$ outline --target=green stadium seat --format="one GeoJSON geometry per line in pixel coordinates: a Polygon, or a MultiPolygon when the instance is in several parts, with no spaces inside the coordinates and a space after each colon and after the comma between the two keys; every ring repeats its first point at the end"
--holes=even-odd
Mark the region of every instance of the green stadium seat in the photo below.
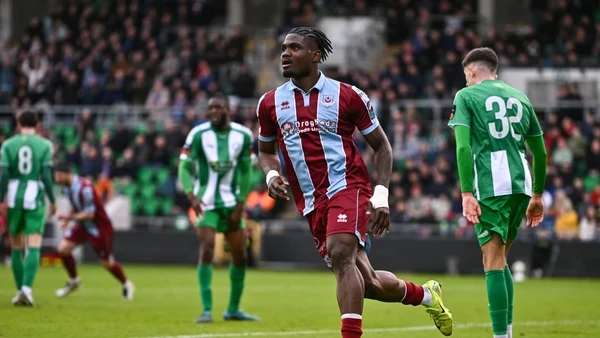
{"type": "Polygon", "coordinates": [[[140,199],[131,199],[131,214],[134,215],[139,215],[141,214],[141,210],[142,202],[140,199]]]}
{"type": "Polygon", "coordinates": [[[159,212],[160,204],[161,206],[161,201],[155,198],[149,198],[151,199],[147,199],[143,200],[142,209],[143,214],[147,216],[155,216],[159,212]]]}
{"type": "Polygon", "coordinates": [[[66,143],[69,143],[70,140],[73,140],[77,138],[77,133],[75,127],[71,126],[67,126],[63,131],[63,136],[66,143]]]}
{"type": "Polygon", "coordinates": [[[170,177],[171,176],[170,171],[168,168],[160,168],[156,173],[156,180],[158,184],[162,184],[166,182],[170,177]]]}
{"type": "Polygon", "coordinates": [[[596,187],[600,182],[599,183],[600,180],[598,175],[590,175],[586,176],[583,183],[584,183],[584,189],[589,192],[595,189],[596,187]]]}
{"type": "Polygon", "coordinates": [[[153,175],[153,171],[152,169],[147,167],[144,167],[139,170],[137,175],[137,179],[140,184],[149,184],[152,180],[153,175]]]}
{"type": "Polygon", "coordinates": [[[125,186],[124,186],[122,191],[124,195],[128,196],[129,198],[133,200],[138,191],[138,187],[135,183],[131,183],[125,186]]]}
{"type": "Polygon", "coordinates": [[[171,215],[173,208],[174,203],[173,202],[172,198],[165,198],[167,199],[163,199],[161,203],[161,213],[166,216],[167,215],[171,215]]]}
{"type": "Polygon", "coordinates": [[[156,195],[156,190],[157,190],[156,186],[155,186],[151,184],[146,184],[141,187],[140,192],[141,197],[145,199],[155,199],[156,195]]]}

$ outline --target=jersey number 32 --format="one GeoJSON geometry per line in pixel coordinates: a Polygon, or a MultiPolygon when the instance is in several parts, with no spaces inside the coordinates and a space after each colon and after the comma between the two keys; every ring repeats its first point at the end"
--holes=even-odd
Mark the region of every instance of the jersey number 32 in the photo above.
{"type": "Polygon", "coordinates": [[[520,123],[523,116],[523,105],[518,99],[511,97],[504,101],[504,99],[498,96],[491,96],[486,99],[485,103],[486,111],[495,113],[496,121],[488,123],[490,134],[497,139],[504,139],[510,132],[513,138],[518,141],[522,139],[521,135],[516,133],[512,125],[515,123],[520,123]],[[516,109],[516,116],[506,116],[508,110],[516,109]],[[501,129],[497,130],[496,123],[499,119],[501,123],[501,129]]]}

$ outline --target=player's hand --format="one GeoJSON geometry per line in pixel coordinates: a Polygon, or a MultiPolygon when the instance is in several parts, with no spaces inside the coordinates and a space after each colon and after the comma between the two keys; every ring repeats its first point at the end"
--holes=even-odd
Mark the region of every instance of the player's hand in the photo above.
{"type": "Polygon", "coordinates": [[[244,208],[244,202],[238,202],[238,203],[232,212],[230,213],[229,218],[229,222],[230,226],[236,229],[238,228],[240,223],[244,208]]]}
{"type": "Polygon", "coordinates": [[[389,233],[390,223],[390,213],[388,207],[381,207],[374,209],[371,202],[369,202],[369,208],[371,216],[371,219],[373,219],[371,230],[374,236],[380,236],[385,233],[389,233]]]}
{"type": "Polygon", "coordinates": [[[50,212],[49,216],[53,216],[56,213],[57,209],[55,202],[54,204],[53,202],[50,206],[50,212]]]}
{"type": "Polygon", "coordinates": [[[59,223],[59,225],[61,229],[65,229],[67,228],[69,224],[69,220],[65,219],[62,219],[59,223]]]}
{"type": "Polygon", "coordinates": [[[58,210],[57,212],[56,210],[56,215],[59,220],[63,221],[69,221],[70,219],[70,214],[67,213],[63,211],[58,210]]]}
{"type": "Polygon", "coordinates": [[[480,206],[478,202],[475,198],[472,193],[463,193],[462,198],[463,212],[463,216],[467,218],[468,221],[474,224],[479,224],[479,216],[481,216],[481,210],[480,206]]]}
{"type": "Polygon", "coordinates": [[[204,205],[201,199],[200,199],[192,193],[190,193],[189,195],[188,193],[188,198],[191,204],[192,209],[193,209],[197,216],[199,216],[203,215],[203,207],[204,205]]]}
{"type": "Polygon", "coordinates": [[[541,195],[534,194],[534,195],[530,201],[526,213],[526,217],[527,225],[531,227],[537,227],[542,221],[544,217],[544,206],[541,195]]]}
{"type": "Polygon", "coordinates": [[[287,195],[287,190],[285,187],[290,185],[282,176],[276,176],[271,178],[268,184],[268,188],[269,196],[274,199],[278,199],[289,200],[289,198],[287,195]]]}

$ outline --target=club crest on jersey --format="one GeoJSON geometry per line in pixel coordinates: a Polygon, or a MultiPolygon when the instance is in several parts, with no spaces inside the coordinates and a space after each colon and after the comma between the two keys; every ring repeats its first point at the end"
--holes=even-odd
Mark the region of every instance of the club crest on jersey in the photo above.
{"type": "Polygon", "coordinates": [[[321,104],[326,107],[330,107],[335,104],[335,101],[332,95],[324,95],[322,100],[321,104]]]}

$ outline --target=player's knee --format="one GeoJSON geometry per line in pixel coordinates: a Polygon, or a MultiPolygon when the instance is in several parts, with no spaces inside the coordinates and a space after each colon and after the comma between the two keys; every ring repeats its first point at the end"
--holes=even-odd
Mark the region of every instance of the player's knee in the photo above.
{"type": "Polygon", "coordinates": [[[340,271],[344,271],[350,268],[355,265],[355,249],[352,245],[339,241],[328,246],[328,254],[330,258],[332,267],[335,272],[340,271]]]}
{"type": "Polygon", "coordinates": [[[489,270],[501,270],[505,268],[506,262],[506,258],[504,250],[496,252],[483,252],[483,262],[484,270],[488,271],[489,270]]]}
{"type": "Polygon", "coordinates": [[[16,250],[20,250],[24,248],[24,240],[22,235],[16,235],[10,237],[10,242],[11,248],[16,250]]]}
{"type": "Polygon", "coordinates": [[[111,260],[107,259],[100,259],[100,265],[107,269],[110,269],[112,267],[113,263],[111,260]]]}
{"type": "Polygon", "coordinates": [[[247,256],[245,252],[245,251],[242,250],[241,252],[236,252],[231,254],[231,257],[233,265],[238,266],[238,267],[245,266],[247,262],[247,256]]]}
{"type": "Polygon", "coordinates": [[[200,252],[199,256],[200,260],[200,263],[204,264],[208,264],[212,263],[214,255],[214,243],[202,243],[200,248],[200,252]]]}

